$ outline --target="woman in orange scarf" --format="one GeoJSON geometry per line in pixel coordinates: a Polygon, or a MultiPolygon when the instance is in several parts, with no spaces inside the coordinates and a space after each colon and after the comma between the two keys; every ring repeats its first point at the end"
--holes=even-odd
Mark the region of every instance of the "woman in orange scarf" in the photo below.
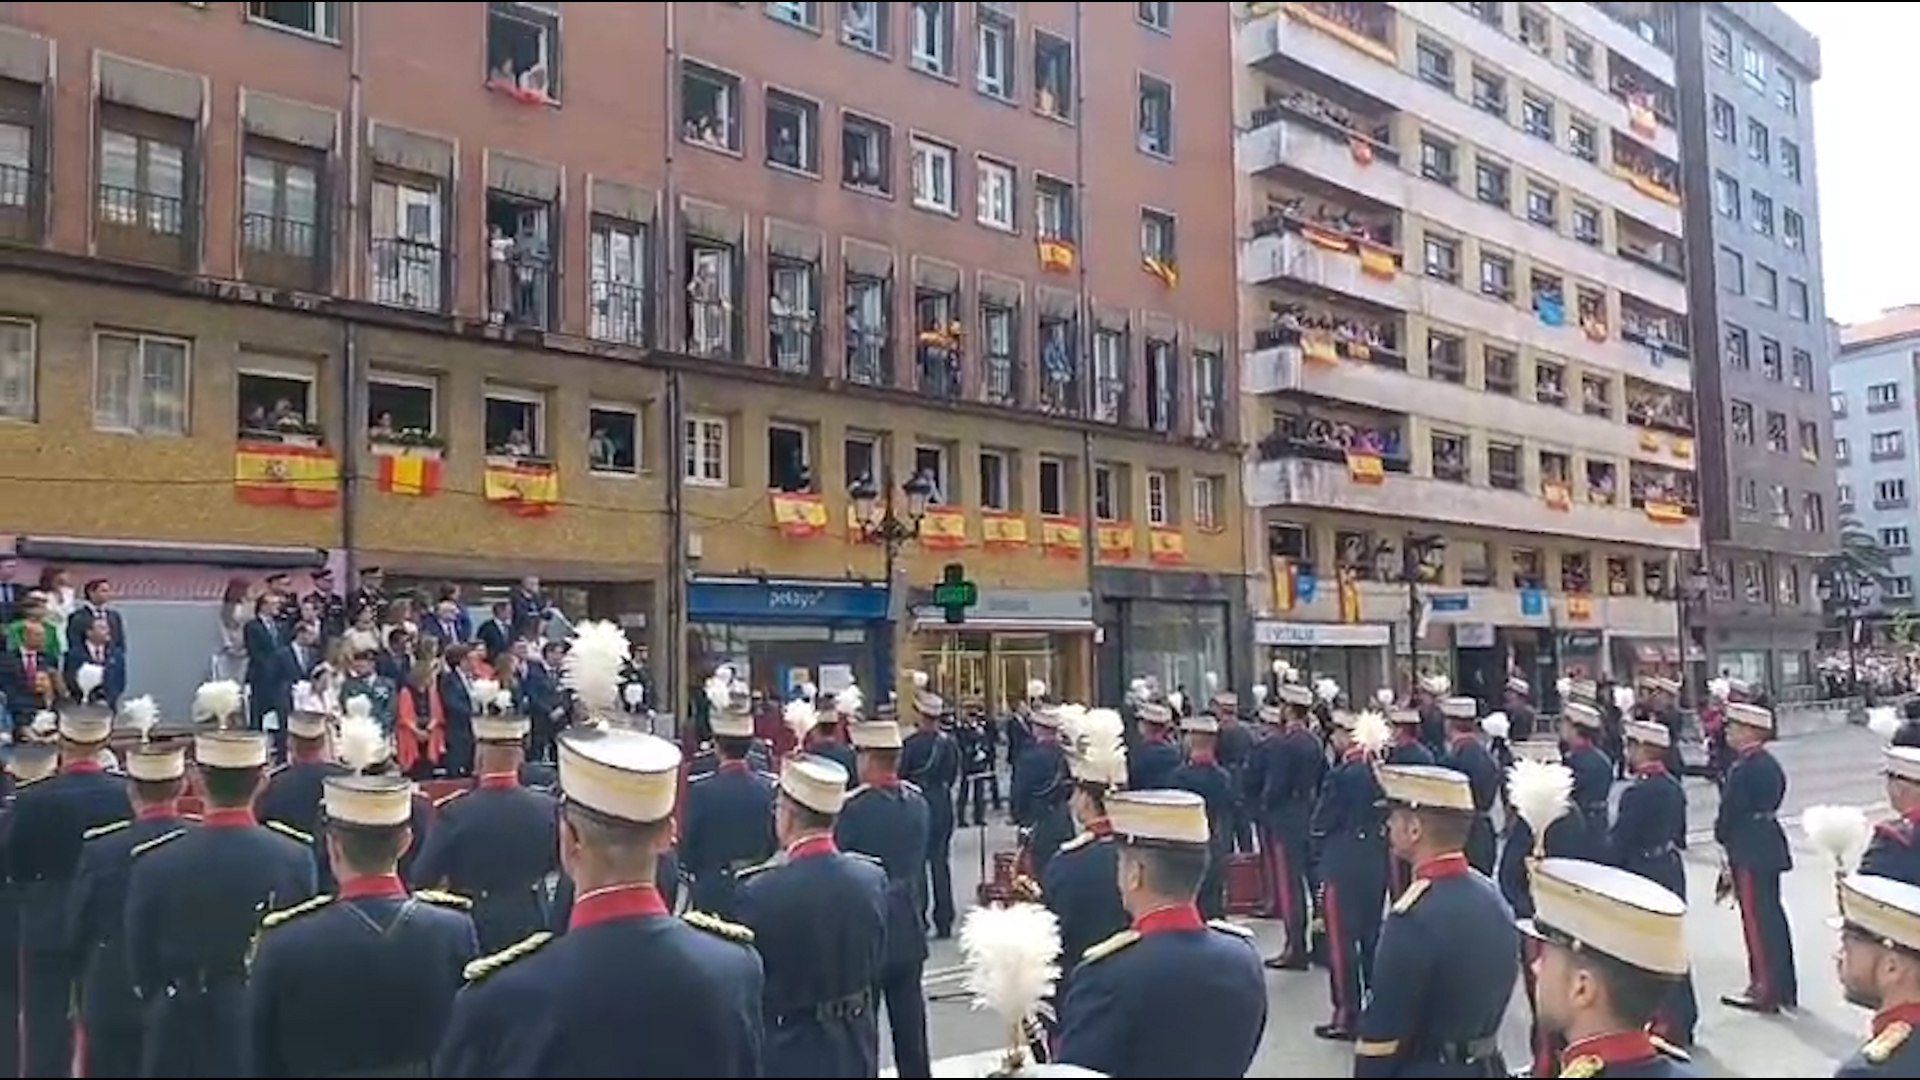
{"type": "Polygon", "coordinates": [[[403,774],[412,779],[423,780],[431,777],[442,761],[446,750],[446,723],[439,690],[439,660],[424,658],[416,661],[411,670],[407,684],[397,696],[394,739],[397,762],[403,774]]]}

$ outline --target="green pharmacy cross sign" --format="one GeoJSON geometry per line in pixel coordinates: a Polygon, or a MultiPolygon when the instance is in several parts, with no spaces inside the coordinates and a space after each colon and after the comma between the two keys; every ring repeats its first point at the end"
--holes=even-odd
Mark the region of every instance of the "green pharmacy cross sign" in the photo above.
{"type": "Polygon", "coordinates": [[[944,566],[941,577],[932,590],[933,605],[942,608],[945,622],[949,624],[961,624],[965,622],[967,610],[978,603],[978,591],[976,585],[967,579],[964,564],[953,563],[944,566]]]}

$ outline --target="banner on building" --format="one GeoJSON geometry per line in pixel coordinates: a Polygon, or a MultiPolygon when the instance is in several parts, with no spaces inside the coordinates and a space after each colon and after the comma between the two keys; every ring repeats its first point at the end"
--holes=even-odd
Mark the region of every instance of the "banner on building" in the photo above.
{"type": "Polygon", "coordinates": [[[330,450],[316,446],[297,446],[278,443],[242,442],[236,449],[234,463],[234,488],[238,501],[255,506],[281,506],[308,509],[322,509],[336,506],[339,500],[340,475],[338,461],[330,450]]]}
{"type": "Polygon", "coordinates": [[[1042,546],[1044,551],[1051,556],[1066,558],[1077,557],[1084,551],[1084,532],[1079,520],[1063,517],[1049,517],[1042,520],[1042,546]]]}
{"type": "Polygon", "coordinates": [[[829,519],[824,497],[816,493],[796,492],[775,492],[770,495],[771,507],[775,526],[782,535],[790,539],[802,539],[820,536],[826,532],[829,519]]]}
{"type": "Polygon", "coordinates": [[[443,464],[438,455],[418,456],[411,454],[378,454],[378,490],[392,494],[414,497],[426,497],[434,495],[441,489],[443,464]]]}
{"type": "Polygon", "coordinates": [[[530,517],[544,517],[558,509],[559,486],[557,469],[551,465],[522,463],[505,464],[489,462],[484,472],[483,489],[486,501],[502,505],[517,516],[530,517]]]}
{"type": "Polygon", "coordinates": [[[981,516],[983,546],[990,550],[1010,550],[1026,547],[1030,541],[1026,519],[1020,515],[1002,512],[986,511],[981,516]]]}

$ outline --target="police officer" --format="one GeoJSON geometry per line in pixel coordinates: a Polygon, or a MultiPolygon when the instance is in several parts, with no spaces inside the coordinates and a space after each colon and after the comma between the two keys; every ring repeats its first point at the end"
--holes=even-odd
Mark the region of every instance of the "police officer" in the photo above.
{"type": "Polygon", "coordinates": [[[1249,772],[1257,784],[1254,795],[1269,893],[1286,935],[1283,951],[1265,962],[1275,970],[1306,970],[1311,950],[1309,931],[1312,913],[1311,835],[1314,804],[1327,767],[1323,748],[1308,726],[1311,693],[1304,686],[1281,686],[1282,706],[1260,705],[1259,717],[1272,730],[1266,738],[1255,743],[1249,772]]]}
{"type": "Polygon", "coordinates": [[[1139,739],[1128,757],[1129,776],[1128,787],[1134,790],[1164,789],[1172,786],[1172,778],[1184,759],[1180,748],[1172,739],[1178,718],[1171,707],[1163,700],[1154,698],[1139,702],[1134,709],[1139,739]]]}
{"type": "MultiPolygon", "coordinates": [[[[0,1076],[17,1078],[20,1074],[21,953],[19,888],[0,881],[0,943],[5,949],[0,954],[0,1018],[11,1018],[13,1022],[0,1022],[0,1076]]],[[[9,880],[12,804],[21,790],[58,774],[58,756],[55,747],[45,744],[23,743],[15,746],[6,764],[7,806],[0,814],[0,870],[9,880]]]]}
{"type": "Polygon", "coordinates": [[[1475,811],[1470,787],[1464,775],[1445,767],[1381,765],[1378,780],[1390,809],[1387,826],[1390,848],[1414,866],[1412,883],[1395,899],[1380,932],[1374,968],[1355,1041],[1355,1077],[1501,1077],[1507,1075],[1496,1038],[1519,973],[1520,947],[1512,913],[1492,882],[1473,870],[1463,854],[1475,811]]]}
{"type": "Polygon", "coordinates": [[[1885,878],[1856,873],[1840,882],[1841,944],[1837,966],[1842,988],[1849,1003],[1875,1010],[1869,1040],[1838,1067],[1835,1078],[1904,1077],[1920,1076],[1920,1038],[1915,1037],[1920,1021],[1920,886],[1885,878]]]}
{"type": "Polygon", "coordinates": [[[1744,992],[1721,995],[1724,1005],[1768,1014],[1797,1005],[1797,982],[1790,929],[1782,903],[1781,879],[1794,863],[1778,816],[1787,786],[1786,775],[1765,745],[1773,732],[1774,719],[1771,711],[1753,704],[1733,703],[1727,706],[1727,737],[1734,756],[1725,781],[1714,829],[1715,839],[1724,849],[1726,862],[1717,891],[1731,893],[1739,908],[1748,950],[1749,985],[1744,992]]]}
{"type": "Polygon", "coordinates": [[[472,919],[482,952],[496,952],[548,926],[551,891],[559,873],[555,797],[521,786],[519,774],[531,720],[491,709],[472,718],[478,777],[474,786],[445,795],[436,805],[435,823],[411,871],[414,885],[447,890],[470,901],[472,919]]]}
{"type": "Polygon", "coordinates": [[[734,918],[733,898],[736,875],[770,858],[776,849],[772,809],[774,794],[774,779],[752,765],[753,725],[749,699],[730,697],[726,707],[712,709],[709,719],[718,766],[705,773],[695,773],[690,779],[677,847],[681,872],[690,879],[689,905],[692,909],[729,919],[734,918]]]}
{"type": "Polygon", "coordinates": [[[229,1077],[249,1075],[245,1052],[244,1001],[246,958],[262,912],[306,901],[315,894],[316,872],[309,837],[294,837],[286,827],[257,825],[251,806],[268,760],[269,744],[264,733],[220,730],[196,734],[193,749],[207,811],[199,828],[178,827],[133,847],[126,911],[127,950],[133,987],[144,1006],[142,1076],[229,1077]]]}
{"type": "Polygon", "coordinates": [[[307,835],[319,835],[323,782],[327,777],[344,775],[348,770],[327,753],[331,721],[320,702],[300,699],[296,694],[296,706],[287,719],[288,760],[271,771],[255,806],[256,814],[262,822],[279,822],[307,835]]]}
{"type": "Polygon", "coordinates": [[[1615,764],[1597,744],[1604,732],[1603,716],[1598,706],[1577,700],[1565,702],[1562,713],[1561,732],[1565,747],[1563,760],[1572,772],[1574,780],[1572,799],[1575,811],[1586,817],[1589,829],[1595,836],[1604,836],[1608,827],[1610,797],[1615,773],[1615,764]]]}
{"type": "Polygon", "coordinates": [[[752,929],[767,974],[763,1014],[766,1026],[765,1075],[771,1077],[872,1077],[879,1068],[877,989],[885,979],[889,909],[886,869],[867,856],[839,851],[833,838],[834,824],[849,795],[843,769],[828,759],[804,756],[789,760],[782,769],[773,815],[782,854],[740,874],[736,904],[742,923],[752,929]]]}
{"type": "Polygon", "coordinates": [[[1364,993],[1370,985],[1385,894],[1388,854],[1384,828],[1378,806],[1382,798],[1373,760],[1352,738],[1356,717],[1346,711],[1335,711],[1329,730],[1329,744],[1336,760],[1320,788],[1310,825],[1317,860],[1326,935],[1331,1014],[1329,1021],[1313,1028],[1318,1037],[1334,1041],[1351,1041],[1358,1026],[1364,993]]]}
{"type": "Polygon", "coordinates": [[[1649,1034],[1647,1027],[1690,967],[1684,934],[1685,904],[1681,898],[1642,876],[1592,862],[1550,859],[1538,863],[1534,876],[1535,916],[1522,929],[1542,943],[1537,967],[1540,1005],[1545,1022],[1566,1040],[1558,1077],[1685,1078],[1699,1075],[1687,1062],[1685,1053],[1649,1034]]]}
{"type": "Polygon", "coordinates": [[[274,1078],[359,1076],[426,1077],[467,964],[477,955],[477,941],[466,898],[440,892],[409,893],[398,872],[398,859],[407,846],[412,794],[404,778],[340,776],[327,779],[324,786],[325,843],[339,879],[338,892],[265,915],[251,962],[247,990],[248,1076],[274,1078]]]}
{"type": "Polygon", "coordinates": [[[1454,696],[1443,699],[1441,709],[1448,727],[1444,764],[1467,776],[1474,803],[1474,813],[1465,853],[1474,869],[1489,877],[1495,873],[1496,839],[1490,814],[1503,785],[1503,775],[1491,752],[1479,737],[1478,705],[1473,697],[1454,696]]]}
{"type": "MultiPolygon", "coordinates": [[[[557,738],[563,791],[560,831],[563,867],[580,891],[563,936],[542,932],[469,965],[432,1073],[436,1077],[610,1076],[637,1077],[751,1077],[761,1075],[763,971],[749,929],[695,911],[674,920],[655,886],[659,851],[669,843],[682,756],[671,742],[634,730],[595,722],[575,725],[557,738]]],[[[617,715],[617,702],[588,701],[595,717],[617,715]]],[[[581,655],[584,643],[577,637],[570,658],[581,655]]],[[[597,634],[600,623],[576,631],[597,634]]]]}
{"type": "Polygon", "coordinates": [[[85,1033],[84,1074],[89,1077],[135,1077],[140,1075],[142,1036],[141,1011],[130,981],[124,923],[126,893],[133,848],[159,836],[196,824],[181,817],[177,804],[186,774],[186,747],[180,742],[147,742],[129,749],[124,767],[131,786],[133,817],[88,830],[69,904],[69,949],[80,960],[82,1029],[85,1033]]]}
{"type": "MultiPolygon", "coordinates": [[[[1613,863],[1622,869],[1655,882],[1685,901],[1686,877],[1682,854],[1686,846],[1687,814],[1686,794],[1678,777],[1668,770],[1671,733],[1663,723],[1634,719],[1623,724],[1623,742],[1634,779],[1620,794],[1609,843],[1613,863]]],[[[1671,1000],[1658,1014],[1656,1029],[1664,1038],[1683,1047],[1692,1045],[1699,1014],[1690,976],[1684,971],[1673,989],[1671,1000]]]]}
{"type": "Polygon", "coordinates": [[[1891,745],[1883,751],[1887,799],[1897,817],[1877,824],[1859,867],[1859,873],[1920,885],[1920,749],[1891,745]]]}
{"type": "Polygon", "coordinates": [[[8,821],[10,872],[19,905],[22,958],[22,998],[23,1076],[62,1077],[70,1074],[72,1062],[72,1026],[69,1012],[80,972],[77,958],[68,948],[67,922],[70,889],[79,863],[86,831],[131,817],[130,802],[121,778],[103,772],[100,756],[112,735],[113,713],[105,704],[68,704],[57,719],[59,774],[19,790],[8,821]]]}
{"type": "Polygon", "coordinates": [[[1075,966],[1086,950],[1127,928],[1130,918],[1119,893],[1118,852],[1105,800],[1126,782],[1125,723],[1114,709],[1093,709],[1074,716],[1062,735],[1070,781],[1069,808],[1079,832],[1062,846],[1048,864],[1041,882],[1043,903],[1057,916],[1061,937],[1060,982],[1053,999],[1063,1001],[1075,966]]]}
{"type": "Polygon", "coordinates": [[[916,716],[917,728],[905,737],[900,757],[900,776],[920,789],[929,805],[929,841],[926,862],[929,879],[926,885],[927,905],[922,912],[923,921],[929,918],[936,938],[951,938],[955,916],[951,861],[952,838],[954,830],[954,790],[960,776],[960,752],[954,738],[941,724],[952,719],[950,709],[938,695],[926,690],[916,690],[911,699],[916,716]]]}
{"type": "Polygon", "coordinates": [[[1223,918],[1226,913],[1225,865],[1232,852],[1233,830],[1238,817],[1239,802],[1233,779],[1217,758],[1219,723],[1212,715],[1182,717],[1179,723],[1185,745],[1186,759],[1170,778],[1169,787],[1198,794],[1205,800],[1213,846],[1198,898],[1202,915],[1209,919],[1223,918]]]}
{"type": "Polygon", "coordinates": [[[1196,902],[1212,847],[1204,799],[1188,791],[1157,790],[1114,792],[1106,802],[1119,852],[1119,887],[1132,925],[1084,952],[1060,1010],[1056,1059],[1119,1077],[1244,1076],[1253,1061],[1267,1021],[1267,988],[1258,953],[1245,927],[1202,919],[1196,902]]]}
{"type": "Polygon", "coordinates": [[[897,771],[903,740],[896,722],[880,720],[852,724],[849,734],[859,759],[861,785],[850,792],[833,832],[840,849],[866,855],[882,862],[888,879],[888,958],[881,984],[898,1073],[903,1079],[931,1076],[922,970],[929,951],[921,918],[930,812],[925,799],[915,786],[899,778],[897,771]]]}

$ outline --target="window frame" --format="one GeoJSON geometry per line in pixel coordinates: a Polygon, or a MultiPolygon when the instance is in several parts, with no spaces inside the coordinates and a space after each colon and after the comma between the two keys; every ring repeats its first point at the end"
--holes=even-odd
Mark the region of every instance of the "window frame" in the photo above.
{"type": "MultiPolygon", "coordinates": [[[[165,334],[135,330],[100,327],[94,330],[91,363],[90,410],[93,430],[104,433],[148,437],[186,437],[192,434],[193,353],[194,345],[192,339],[165,334]],[[135,343],[136,358],[144,369],[147,344],[156,342],[179,346],[181,358],[180,423],[178,431],[146,427],[139,423],[138,387],[129,386],[128,408],[130,413],[127,424],[102,424],[100,408],[101,344],[107,338],[129,339],[135,343]]],[[[144,372],[136,370],[129,375],[139,378],[144,372]]]]}
{"type": "Polygon", "coordinates": [[[638,405],[590,398],[587,409],[587,461],[589,474],[596,477],[623,479],[637,478],[646,471],[644,447],[643,408],[638,405]],[[595,414],[612,414],[624,416],[631,422],[633,466],[630,470],[598,467],[593,461],[591,450],[595,414]]]}
{"type": "Polygon", "coordinates": [[[703,413],[689,413],[684,418],[680,449],[682,480],[686,485],[709,488],[725,488],[731,486],[731,425],[729,417],[703,413]],[[716,430],[719,435],[718,457],[709,461],[706,452],[707,436],[716,430]]]}

